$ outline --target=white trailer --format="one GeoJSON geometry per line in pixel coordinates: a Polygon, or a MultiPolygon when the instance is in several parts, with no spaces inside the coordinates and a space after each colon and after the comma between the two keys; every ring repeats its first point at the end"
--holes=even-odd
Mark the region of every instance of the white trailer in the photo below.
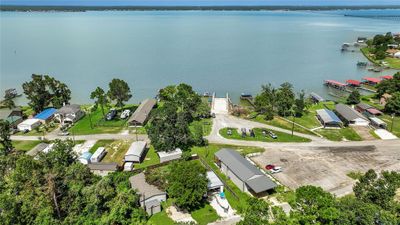
{"type": "Polygon", "coordinates": [[[177,159],[181,158],[182,152],[182,150],[178,148],[177,147],[174,151],[164,152],[166,151],[158,152],[158,154],[160,159],[160,163],[161,163],[177,159]]]}
{"type": "Polygon", "coordinates": [[[96,163],[101,161],[104,156],[105,156],[107,152],[104,147],[99,147],[94,153],[91,157],[90,161],[96,163]]]}
{"type": "Polygon", "coordinates": [[[26,130],[30,131],[41,125],[41,123],[39,119],[28,119],[24,121],[17,125],[18,130],[21,131],[26,131],[26,130]]]}

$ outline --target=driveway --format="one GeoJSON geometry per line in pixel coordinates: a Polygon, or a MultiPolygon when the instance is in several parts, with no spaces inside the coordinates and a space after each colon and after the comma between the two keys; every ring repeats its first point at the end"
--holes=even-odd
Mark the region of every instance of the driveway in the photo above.
{"type": "Polygon", "coordinates": [[[322,187],[324,190],[332,193],[338,196],[342,196],[351,193],[355,181],[346,175],[350,172],[365,172],[369,169],[373,169],[377,171],[387,170],[400,171],[400,153],[399,142],[394,141],[380,142],[376,145],[364,143],[364,145],[346,146],[347,144],[343,146],[336,145],[331,147],[323,146],[302,146],[292,147],[266,148],[266,151],[260,155],[252,158],[253,161],[263,168],[267,164],[274,164],[283,167],[283,172],[272,175],[284,185],[294,189],[304,185],[313,185],[322,187]]]}

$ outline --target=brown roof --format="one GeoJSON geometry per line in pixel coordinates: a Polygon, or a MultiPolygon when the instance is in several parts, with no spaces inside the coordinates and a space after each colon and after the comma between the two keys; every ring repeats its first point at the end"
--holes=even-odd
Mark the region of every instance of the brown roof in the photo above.
{"type": "Polygon", "coordinates": [[[145,99],[140,105],[132,115],[128,121],[130,123],[139,124],[143,124],[147,119],[151,111],[155,105],[157,101],[154,99],[145,99]]]}

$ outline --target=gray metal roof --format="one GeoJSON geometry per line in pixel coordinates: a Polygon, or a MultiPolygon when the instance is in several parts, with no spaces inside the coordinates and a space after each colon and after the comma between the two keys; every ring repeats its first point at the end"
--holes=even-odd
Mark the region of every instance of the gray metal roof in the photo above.
{"type": "Polygon", "coordinates": [[[207,186],[209,190],[212,189],[218,188],[222,186],[224,186],[222,182],[218,177],[213,171],[207,171],[208,186],[207,184],[207,186]]]}
{"type": "MultiPolygon", "coordinates": [[[[129,178],[129,180],[133,189],[137,189],[137,190],[140,194],[144,196],[145,199],[147,199],[153,196],[161,194],[165,194],[166,193],[162,191],[157,188],[156,186],[149,184],[146,182],[144,173],[143,172],[129,178]]],[[[142,201],[143,199],[141,198],[140,200],[142,201]]]]}
{"type": "Polygon", "coordinates": [[[34,157],[35,156],[40,152],[47,148],[50,145],[46,143],[39,143],[39,144],[34,147],[34,148],[27,152],[26,153],[26,154],[34,157]]]}
{"type": "Polygon", "coordinates": [[[70,104],[72,105],[66,105],[59,109],[56,113],[59,114],[63,114],[63,115],[75,113],[79,112],[81,110],[80,105],[74,104],[70,104]]]}
{"type": "Polygon", "coordinates": [[[358,103],[356,106],[364,110],[371,108],[373,107],[365,103],[358,103]]]}
{"type": "Polygon", "coordinates": [[[342,116],[342,117],[348,121],[352,121],[358,118],[361,118],[367,121],[368,121],[368,119],[358,112],[349,106],[340,103],[335,106],[335,108],[336,112],[342,116]]]}
{"type": "Polygon", "coordinates": [[[254,191],[258,193],[256,190],[266,189],[265,190],[270,189],[268,184],[272,183],[274,182],[267,177],[258,169],[243,157],[236,151],[231,149],[226,149],[224,148],[215,153],[215,156],[225,164],[238,178],[247,183],[249,181],[250,183],[248,184],[254,191]],[[255,178],[255,176],[260,177],[255,180],[251,181],[250,180],[255,178]]]}
{"type": "Polygon", "coordinates": [[[256,193],[258,193],[272,189],[278,186],[277,185],[276,183],[275,183],[270,179],[264,175],[263,176],[259,176],[246,181],[245,183],[256,193]]]}
{"type": "Polygon", "coordinates": [[[147,143],[144,141],[135,141],[137,142],[133,142],[126,153],[125,152],[125,156],[127,156],[131,155],[141,157],[146,147],[147,143]]]}
{"type": "Polygon", "coordinates": [[[322,119],[325,124],[328,123],[334,123],[338,124],[343,122],[338,118],[334,112],[326,109],[318,109],[320,110],[316,110],[317,115],[322,119]]]}
{"type": "Polygon", "coordinates": [[[147,119],[151,111],[157,102],[155,99],[147,99],[142,102],[132,115],[128,121],[130,123],[134,123],[143,124],[147,119]]]}
{"type": "Polygon", "coordinates": [[[118,164],[116,163],[90,163],[92,164],[88,164],[89,169],[92,170],[98,170],[113,171],[117,171],[118,169],[118,164]]]}
{"type": "Polygon", "coordinates": [[[312,93],[311,91],[310,96],[319,102],[321,102],[325,100],[320,96],[317,94],[313,92],[312,93]]]}

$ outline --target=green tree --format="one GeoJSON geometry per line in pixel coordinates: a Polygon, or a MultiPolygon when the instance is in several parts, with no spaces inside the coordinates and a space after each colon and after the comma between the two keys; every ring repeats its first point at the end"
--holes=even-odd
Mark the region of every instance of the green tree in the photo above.
{"type": "Polygon", "coordinates": [[[149,122],[150,125],[146,128],[149,137],[153,145],[157,151],[172,151],[177,148],[181,148],[183,150],[187,150],[193,143],[192,135],[189,126],[188,115],[182,112],[177,113],[177,107],[173,104],[167,104],[155,110],[151,115],[149,122]]]}
{"type": "Polygon", "coordinates": [[[265,225],[270,223],[268,221],[269,217],[269,205],[265,200],[259,199],[252,197],[247,200],[247,207],[244,212],[244,216],[242,220],[237,224],[241,225],[265,225]]]}
{"type": "Polygon", "coordinates": [[[175,86],[174,85],[168,86],[160,90],[158,96],[160,100],[166,104],[174,104],[179,112],[182,112],[188,114],[187,117],[191,123],[195,117],[201,116],[201,112],[205,109],[200,107],[202,103],[201,98],[193,89],[190,85],[183,83],[175,86]]]}
{"type": "Polygon", "coordinates": [[[95,99],[95,107],[96,109],[99,105],[100,106],[102,113],[103,117],[105,117],[105,112],[104,108],[106,107],[109,102],[107,95],[103,89],[99,87],[98,87],[90,94],[90,98],[93,99],[95,99]]]}
{"type": "Polygon", "coordinates": [[[204,137],[204,132],[202,124],[198,123],[197,122],[194,126],[193,137],[194,144],[197,146],[202,146],[206,145],[206,139],[204,137]]]}
{"type": "Polygon", "coordinates": [[[268,113],[269,115],[273,113],[276,108],[277,96],[277,91],[270,83],[266,85],[262,85],[262,89],[261,93],[256,96],[254,102],[257,113],[258,112],[262,114],[268,113]]]}
{"type": "Polygon", "coordinates": [[[68,104],[70,99],[71,92],[65,84],[47,75],[40,75],[32,74],[32,80],[28,82],[23,83],[22,88],[23,86],[24,93],[29,101],[29,106],[37,113],[41,112],[45,108],[51,104],[55,107],[58,108],[62,107],[64,104],[68,104]]]}
{"type": "Polygon", "coordinates": [[[281,85],[277,92],[277,103],[276,101],[277,107],[277,111],[279,115],[284,116],[288,116],[291,109],[292,109],[295,102],[295,93],[294,93],[292,84],[286,82],[282,84],[281,85]]]}
{"type": "Polygon", "coordinates": [[[13,149],[13,147],[10,134],[10,126],[9,122],[4,120],[0,119],[0,145],[1,143],[0,154],[3,155],[8,155],[13,149]]]}
{"type": "Polygon", "coordinates": [[[356,104],[360,103],[360,100],[361,96],[358,90],[355,90],[351,92],[346,101],[348,105],[349,104],[356,104]]]}
{"type": "Polygon", "coordinates": [[[305,110],[306,106],[305,92],[303,90],[299,93],[299,97],[295,100],[294,109],[295,114],[297,117],[301,117],[303,114],[305,110]]]}
{"type": "Polygon", "coordinates": [[[207,187],[208,181],[206,177],[206,169],[197,161],[180,161],[182,162],[175,163],[170,166],[170,172],[168,176],[168,187],[167,191],[169,196],[174,199],[175,203],[179,208],[188,210],[190,211],[199,207],[203,202],[203,196],[207,191],[207,187]]]}
{"type": "Polygon", "coordinates": [[[115,100],[116,102],[116,106],[121,108],[124,106],[124,102],[129,101],[129,100],[132,96],[130,88],[127,83],[123,80],[119,79],[114,79],[109,83],[109,87],[108,96],[109,96],[111,100],[115,100]]]}
{"type": "Polygon", "coordinates": [[[391,114],[400,115],[400,91],[392,94],[392,96],[388,99],[386,104],[385,105],[384,111],[391,114]]]}

